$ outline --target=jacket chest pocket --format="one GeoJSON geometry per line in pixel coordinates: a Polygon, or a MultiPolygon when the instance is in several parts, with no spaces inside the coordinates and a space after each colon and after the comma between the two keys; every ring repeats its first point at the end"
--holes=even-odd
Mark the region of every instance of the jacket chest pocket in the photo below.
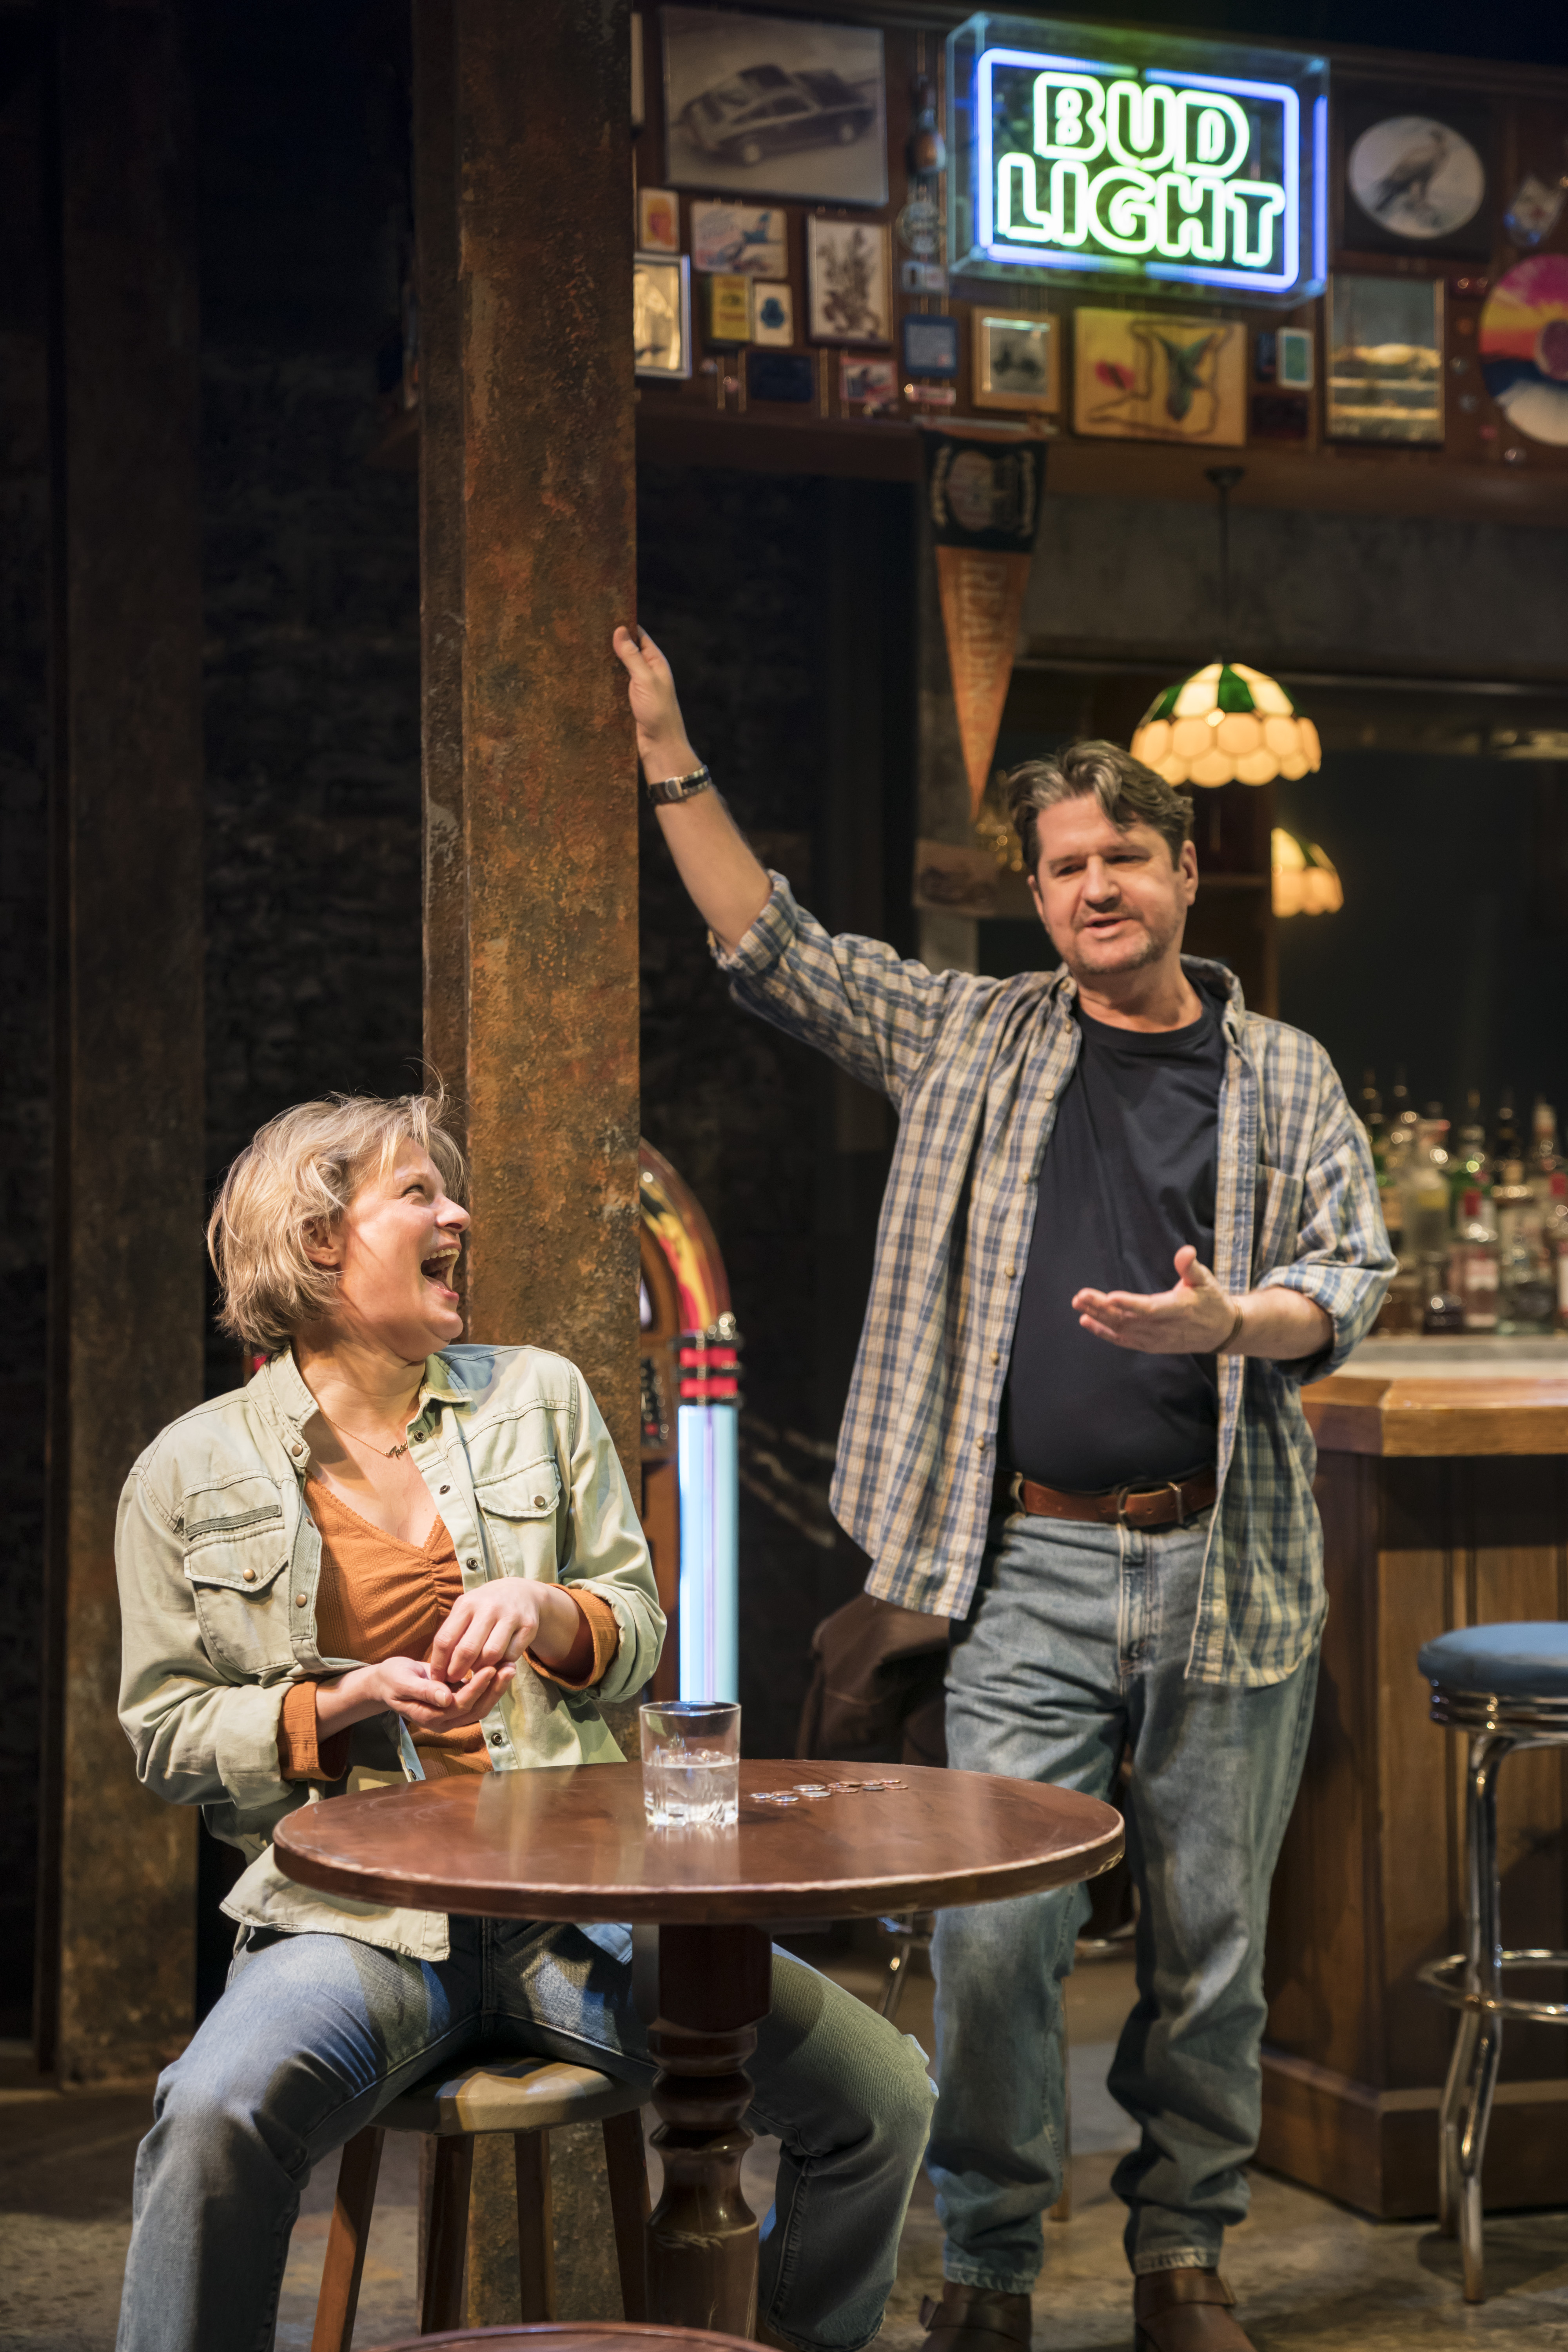
{"type": "Polygon", "coordinates": [[[1303,1178],[1263,1163],[1258,1166],[1255,1199],[1255,1234],[1252,1266],[1254,1279],[1281,1265],[1291,1263],[1296,1256],[1305,1186],[1303,1178]]]}
{"type": "Polygon", "coordinates": [[[288,1539],[281,1507],[273,1504],[200,1519],[186,1513],[184,1574],[193,1590],[197,1621],[211,1657],[247,1675],[292,1664],[289,1626],[288,1539]]]}
{"type": "Polygon", "coordinates": [[[558,1525],[563,1504],[563,1485],[554,1459],[547,1458],[475,1484],[475,1497],[489,1533],[493,1566],[502,1573],[554,1581],[558,1572],[558,1525]]]}

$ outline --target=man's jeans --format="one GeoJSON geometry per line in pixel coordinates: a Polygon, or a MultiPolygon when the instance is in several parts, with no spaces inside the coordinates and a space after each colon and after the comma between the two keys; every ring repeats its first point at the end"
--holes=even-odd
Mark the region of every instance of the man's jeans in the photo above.
{"type": "MultiPolygon", "coordinates": [[[[1126,1797],[1127,1848],[1141,1906],[1136,1939],[1138,2000],[1119,2042],[1109,2087],[1142,2131],[1141,2146],[1118,2165],[1113,2185],[1130,2209],[1124,2244],[1135,2273],[1217,2263],[1225,2227],[1244,2218],[1259,2118],[1263,1946],[1268,1886],[1302,1769],[1316,1681],[1316,1654],[1280,1685],[1250,1689],[1198,1684],[1184,1677],[1210,1517],[1154,1533],[1016,1515],[994,1528],[975,1609],[955,1633],[948,1683],[949,1763],[1109,1796],[1125,1743],[1133,1765],[1126,1797]]],[[[986,2288],[1028,2291],[1042,2263],[1042,2214],[1060,2195],[1065,2158],[1062,1990],[1089,1900],[1083,1886],[939,1915],[934,1948],[939,2101],[928,2161],[945,2231],[947,2277],[986,2288]]]]}
{"type": "MultiPolygon", "coordinates": [[[[449,1960],[424,1964],[338,1935],[249,1930],[223,1998],[158,2085],[154,2123],[139,2153],[118,2352],[268,2352],[291,2226],[311,2168],[366,2125],[402,2088],[478,2045],[587,2063],[648,2093],[656,2072],[632,2000],[626,1930],[453,1918],[449,1960]]],[[[775,2205],[763,2225],[759,2309],[775,2333],[811,2352],[856,2352],[876,2334],[895,2274],[900,2226],[925,2142],[932,2099],[923,2053],[869,2009],[792,1957],[774,1951],[773,2010],[759,2027],[750,2125],[783,2142],[775,2205]]]]}

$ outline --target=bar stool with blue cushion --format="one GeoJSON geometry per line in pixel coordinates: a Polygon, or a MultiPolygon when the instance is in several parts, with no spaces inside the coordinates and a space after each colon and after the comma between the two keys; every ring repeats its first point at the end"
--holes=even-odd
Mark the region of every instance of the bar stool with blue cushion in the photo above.
{"type": "Polygon", "coordinates": [[[1568,2002],[1534,2001],[1504,1996],[1503,1975],[1510,1969],[1568,1968],[1568,1952],[1502,1948],[1496,1814],[1496,1780],[1503,1759],[1517,1749],[1568,1744],[1568,1622],[1487,1623],[1447,1633],[1422,1646],[1418,1669],[1432,1682],[1432,1720],[1469,1735],[1466,1822],[1466,1950],[1422,1968],[1419,1979],[1461,2012],[1441,2109],[1439,2207],[1441,2227],[1461,2240],[1465,2301],[1484,2300],[1481,2167],[1506,2016],[1568,2025],[1568,2002]]]}

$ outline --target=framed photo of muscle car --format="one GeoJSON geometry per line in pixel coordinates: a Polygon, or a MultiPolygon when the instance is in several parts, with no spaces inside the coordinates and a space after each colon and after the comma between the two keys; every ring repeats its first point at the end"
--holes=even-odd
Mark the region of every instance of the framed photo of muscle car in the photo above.
{"type": "Polygon", "coordinates": [[[668,176],[672,185],[842,205],[882,205],[888,198],[883,37],[875,28],[675,5],[661,10],[668,176]]]}

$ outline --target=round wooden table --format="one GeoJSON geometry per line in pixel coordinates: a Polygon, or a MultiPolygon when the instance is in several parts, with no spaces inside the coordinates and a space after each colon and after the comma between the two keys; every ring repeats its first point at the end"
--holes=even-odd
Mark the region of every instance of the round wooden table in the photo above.
{"type": "Polygon", "coordinates": [[[782,1807],[761,1801],[760,1792],[867,1780],[867,1769],[823,1763],[742,1761],[739,1825],[723,1831],[651,1831],[645,1822],[640,1769],[614,1764],[457,1777],[313,1803],[285,1817],[275,1832],[277,1859],[287,1875],[326,1893],[458,1915],[633,1924],[636,1997],[660,2072],[653,2087],[665,2189],[648,2224],[648,2315],[653,2321],[751,2336],[755,2310],[757,2227],[739,2188],[752,2087],[743,2069],[770,2004],[771,1928],[796,1920],[971,1906],[1058,1887],[1098,1874],[1121,1858],[1123,1825],[1111,1806],[1069,1791],[989,1775],[905,1767],[885,1775],[901,1784],[875,1792],[862,1786],[782,1807]]]}

